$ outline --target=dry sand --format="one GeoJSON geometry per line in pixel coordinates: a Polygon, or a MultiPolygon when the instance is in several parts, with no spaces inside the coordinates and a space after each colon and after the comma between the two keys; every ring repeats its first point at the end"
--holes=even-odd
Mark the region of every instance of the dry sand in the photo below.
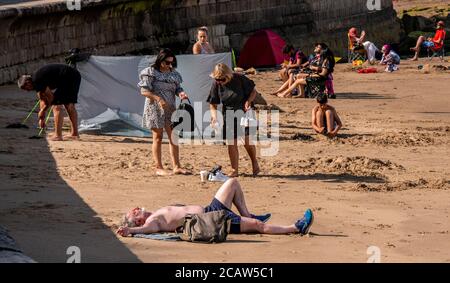
{"type": "MultiPolygon", "coordinates": [[[[401,70],[395,73],[357,74],[346,65],[338,65],[335,74],[335,87],[338,98],[330,103],[337,108],[345,126],[337,139],[331,140],[313,134],[310,128],[310,110],[315,104],[314,100],[265,97],[286,111],[281,114],[281,138],[279,155],[269,158],[260,158],[262,175],[255,179],[247,175],[240,177],[250,209],[255,213],[272,212],[270,223],[291,224],[310,206],[316,216],[312,237],[255,235],[231,235],[226,243],[214,245],[169,242],[117,237],[114,233],[115,225],[125,210],[138,205],[151,209],[175,203],[208,205],[219,184],[215,183],[201,184],[198,176],[156,177],[151,172],[151,142],[147,139],[82,135],[79,142],[54,142],[28,139],[36,130],[15,130],[0,128],[0,223],[8,229],[27,254],[38,262],[63,262],[67,260],[66,250],[70,246],[79,246],[83,262],[319,262],[366,262],[369,256],[365,253],[370,245],[381,248],[381,262],[450,262],[449,153],[450,131],[450,93],[449,72],[433,71],[429,74],[418,72],[416,63],[402,62],[401,70]]],[[[0,87],[0,126],[19,121],[34,104],[34,96],[17,90],[15,86],[0,87]]],[[[225,146],[183,146],[181,150],[182,163],[197,173],[218,163],[227,168],[229,163],[225,146]]],[[[264,72],[251,77],[263,94],[270,93],[280,84],[275,72],[264,72]]],[[[251,169],[249,160],[241,148],[241,173],[249,174],[251,169]]],[[[170,164],[166,143],[163,148],[165,164],[170,164]]],[[[37,124],[35,114],[30,124],[37,124]]]]}

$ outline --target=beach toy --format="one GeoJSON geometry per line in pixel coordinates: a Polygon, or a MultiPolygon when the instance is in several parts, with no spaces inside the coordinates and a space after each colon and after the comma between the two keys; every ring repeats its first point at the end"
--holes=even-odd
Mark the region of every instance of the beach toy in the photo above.
{"type": "Polygon", "coordinates": [[[362,66],[364,62],[361,60],[354,60],[352,63],[353,67],[358,67],[362,66]]]}
{"type": "Polygon", "coordinates": [[[377,69],[375,68],[364,68],[366,69],[362,69],[358,70],[358,73],[366,74],[371,73],[377,73],[377,69]]]}

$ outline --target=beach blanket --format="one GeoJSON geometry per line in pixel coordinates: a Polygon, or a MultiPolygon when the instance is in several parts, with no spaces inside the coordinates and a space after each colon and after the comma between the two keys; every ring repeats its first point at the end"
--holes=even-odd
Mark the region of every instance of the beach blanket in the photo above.
{"type": "Polygon", "coordinates": [[[170,241],[181,241],[181,238],[175,233],[155,233],[151,234],[136,234],[132,237],[138,238],[142,238],[155,240],[170,241]]]}

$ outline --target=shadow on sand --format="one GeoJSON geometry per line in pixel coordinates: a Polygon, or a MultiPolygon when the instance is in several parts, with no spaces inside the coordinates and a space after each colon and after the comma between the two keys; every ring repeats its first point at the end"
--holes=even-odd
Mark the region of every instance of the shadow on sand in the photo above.
{"type": "Polygon", "coordinates": [[[338,99],[395,99],[395,97],[393,96],[387,96],[379,94],[369,93],[336,93],[337,100],[338,99]]]}
{"type": "MultiPolygon", "coordinates": [[[[131,252],[116,236],[97,214],[62,178],[58,173],[57,165],[50,151],[46,139],[31,140],[27,138],[35,131],[23,129],[6,129],[1,126],[0,133],[1,137],[0,148],[0,205],[0,222],[17,242],[23,252],[37,262],[66,262],[72,254],[67,254],[68,247],[77,246],[81,253],[81,262],[140,262],[136,255],[131,252]]],[[[0,116],[0,124],[7,124],[10,117],[0,116]]],[[[35,116],[32,123],[36,123],[35,116]]]]}
{"type": "MultiPolygon", "coordinates": [[[[371,183],[384,183],[386,180],[383,178],[375,176],[362,176],[354,175],[346,173],[339,174],[315,173],[314,174],[294,175],[267,174],[266,175],[262,174],[257,176],[261,177],[265,177],[279,179],[284,179],[304,181],[309,180],[315,180],[332,183],[342,183],[351,182],[356,183],[360,182],[371,183]]],[[[244,175],[247,177],[251,177],[251,175],[244,175]]]]}

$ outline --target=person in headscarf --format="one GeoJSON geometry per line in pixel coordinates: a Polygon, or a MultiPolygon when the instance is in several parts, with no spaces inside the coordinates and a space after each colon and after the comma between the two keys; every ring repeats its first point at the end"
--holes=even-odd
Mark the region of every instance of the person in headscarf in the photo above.
{"type": "Polygon", "coordinates": [[[352,52],[356,52],[364,50],[367,56],[367,58],[371,64],[374,64],[376,59],[376,52],[380,50],[376,47],[372,42],[364,40],[366,39],[366,34],[365,30],[361,31],[361,34],[358,33],[358,29],[354,27],[351,27],[348,33],[349,43],[349,47],[352,52]]]}
{"type": "Polygon", "coordinates": [[[380,62],[381,65],[387,65],[385,72],[392,72],[398,70],[398,66],[400,63],[400,56],[393,50],[392,49],[390,45],[384,45],[382,49],[382,58],[380,62]]]}

